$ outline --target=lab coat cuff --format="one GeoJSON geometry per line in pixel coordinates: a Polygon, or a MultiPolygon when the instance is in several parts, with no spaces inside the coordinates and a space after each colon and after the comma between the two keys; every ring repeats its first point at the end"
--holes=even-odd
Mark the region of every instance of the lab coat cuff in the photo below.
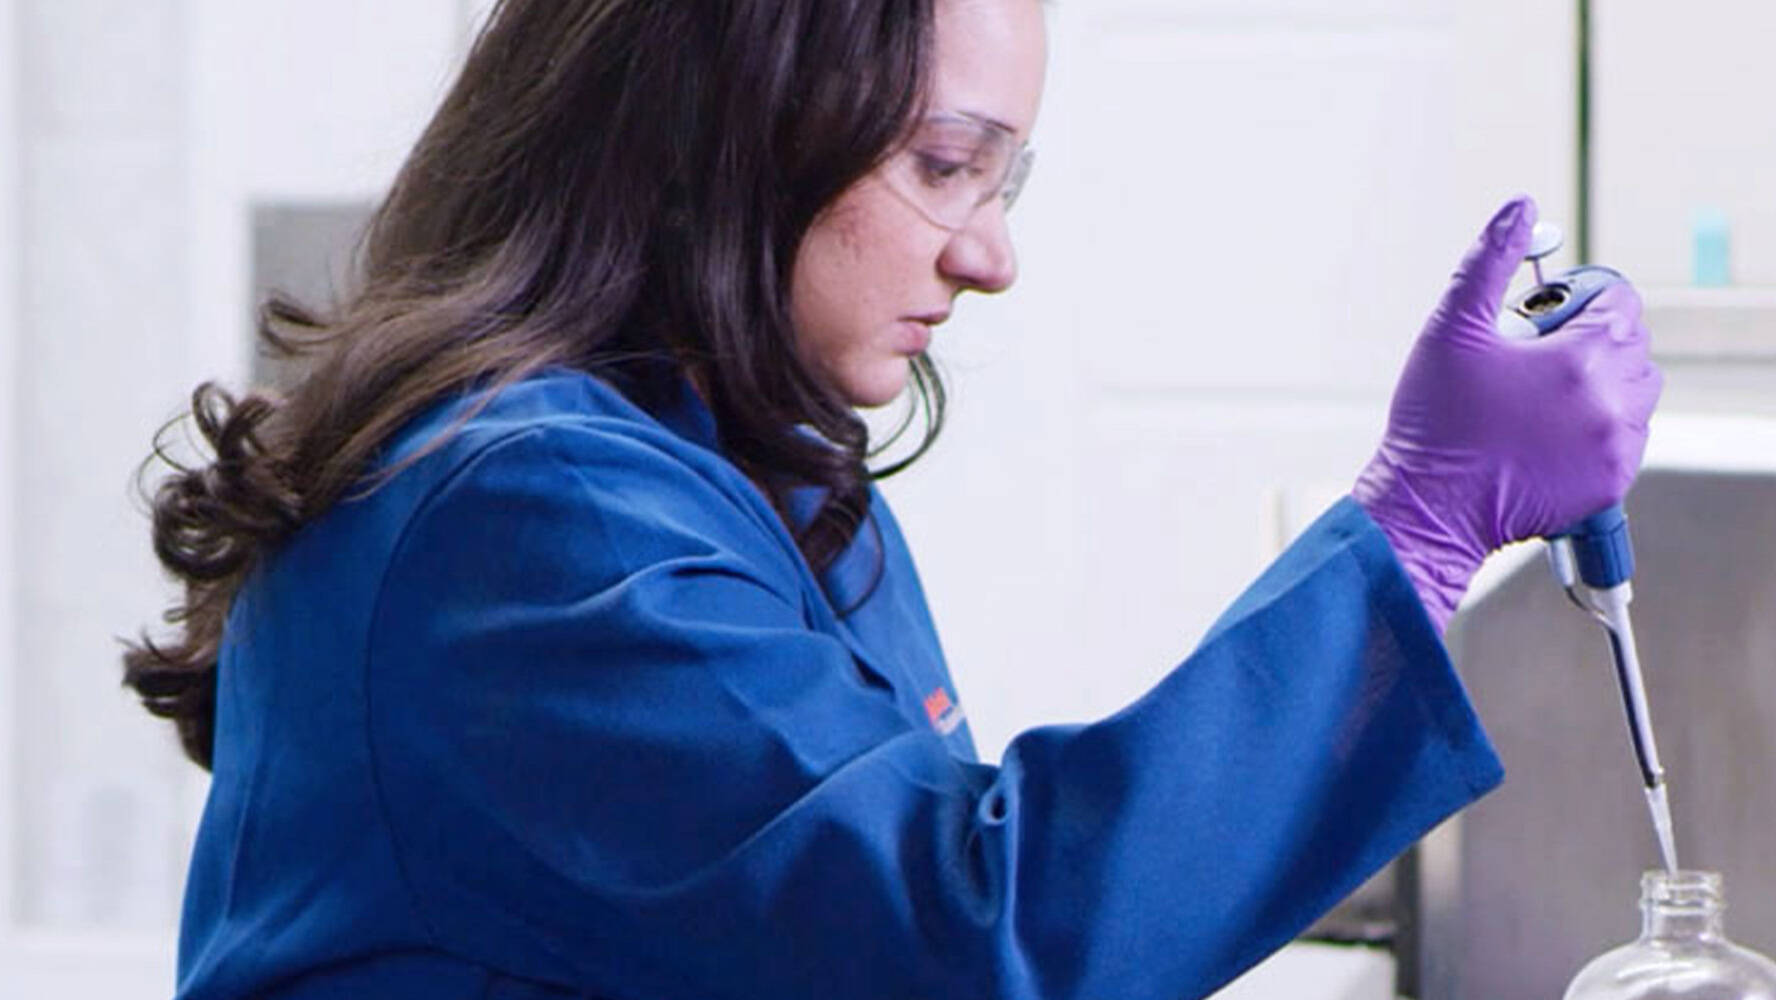
{"type": "Polygon", "coordinates": [[[1400,644],[1408,675],[1422,707],[1450,748],[1468,786],[1476,797],[1496,787],[1503,780],[1503,767],[1457,673],[1436,626],[1385,534],[1359,503],[1347,496],[1333,505],[1322,518],[1329,528],[1349,541],[1351,553],[1361,567],[1371,590],[1372,604],[1381,611],[1396,641],[1400,644]]]}

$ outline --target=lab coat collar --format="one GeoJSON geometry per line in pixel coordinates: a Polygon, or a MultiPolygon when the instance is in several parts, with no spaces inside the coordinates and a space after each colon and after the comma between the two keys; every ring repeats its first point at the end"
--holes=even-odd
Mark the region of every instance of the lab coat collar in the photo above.
{"type": "Polygon", "coordinates": [[[623,394],[677,436],[712,451],[722,452],[717,425],[713,414],[679,364],[668,358],[649,358],[632,363],[625,370],[605,375],[623,394]]]}
{"type": "MultiPolygon", "coordinates": [[[[671,432],[688,441],[725,455],[713,414],[680,365],[667,359],[648,359],[631,365],[628,371],[614,380],[622,391],[671,432]]],[[[871,508],[853,540],[820,578],[823,592],[842,622],[847,612],[867,601],[882,570],[883,550],[880,526],[876,522],[878,497],[872,488],[871,508]]],[[[801,486],[787,489],[783,501],[795,532],[806,526],[821,506],[828,491],[823,487],[801,486]]]]}

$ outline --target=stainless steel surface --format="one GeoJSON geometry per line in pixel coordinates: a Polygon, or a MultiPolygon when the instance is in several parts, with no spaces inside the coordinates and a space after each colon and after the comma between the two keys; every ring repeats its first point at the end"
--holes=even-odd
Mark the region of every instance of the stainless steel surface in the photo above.
{"type": "MultiPolygon", "coordinates": [[[[1415,932],[1404,942],[1402,983],[1425,1000],[1558,997],[1571,976],[1594,954],[1635,937],[1638,875],[1660,861],[1605,642],[1596,624],[1567,604],[1542,560],[1531,560],[1459,619],[1450,635],[1451,650],[1508,771],[1505,785],[1420,846],[1402,883],[1415,932]]],[[[1661,745],[1684,865],[1723,872],[1736,939],[1765,952],[1776,942],[1776,477],[1648,471],[1628,500],[1638,559],[1635,611],[1647,689],[1661,745]]]]}

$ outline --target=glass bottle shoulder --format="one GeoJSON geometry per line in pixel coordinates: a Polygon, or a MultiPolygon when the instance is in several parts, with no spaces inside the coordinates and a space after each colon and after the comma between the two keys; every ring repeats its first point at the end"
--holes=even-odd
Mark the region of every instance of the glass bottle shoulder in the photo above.
{"type": "Polygon", "coordinates": [[[1671,941],[1642,939],[1604,953],[1591,961],[1574,977],[1565,994],[1565,1000],[1776,1000],[1776,963],[1760,954],[1720,938],[1671,941]]]}

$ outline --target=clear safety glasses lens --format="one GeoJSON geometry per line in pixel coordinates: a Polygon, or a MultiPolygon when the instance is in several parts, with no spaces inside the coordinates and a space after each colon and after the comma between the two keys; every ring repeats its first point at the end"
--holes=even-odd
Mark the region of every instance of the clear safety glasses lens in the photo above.
{"type": "Polygon", "coordinates": [[[1018,152],[1014,159],[1009,173],[999,193],[1007,212],[1015,205],[1033,169],[1035,158],[1035,151],[1026,146],[1018,152]]]}
{"type": "Polygon", "coordinates": [[[966,227],[976,210],[997,198],[1008,208],[1016,202],[1033,164],[1033,152],[1026,146],[1013,146],[1012,134],[1000,127],[959,115],[936,115],[921,125],[905,148],[891,159],[885,174],[893,190],[935,225],[956,231],[966,227]]]}

